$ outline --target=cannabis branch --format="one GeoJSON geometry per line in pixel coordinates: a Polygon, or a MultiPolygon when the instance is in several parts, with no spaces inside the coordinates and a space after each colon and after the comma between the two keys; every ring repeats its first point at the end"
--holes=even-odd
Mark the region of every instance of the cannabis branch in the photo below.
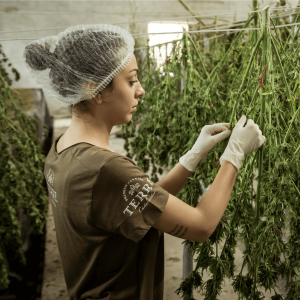
{"type": "MultiPolygon", "coordinates": [[[[300,68],[298,35],[299,29],[273,28],[280,23],[280,18],[274,18],[274,26],[270,30],[270,14],[268,5],[260,12],[251,13],[243,28],[262,26],[259,31],[240,31],[238,35],[228,34],[220,38],[213,38],[215,34],[211,34],[209,49],[205,54],[202,36],[185,34],[163,66],[163,74],[151,58],[152,54],[150,49],[142,66],[146,75],[141,81],[146,92],[132,121],[122,127],[128,157],[133,155],[139,166],[146,172],[152,163],[151,180],[158,181],[157,173],[163,174],[161,167],[173,168],[178,162],[180,157],[191,149],[203,126],[216,123],[229,122],[229,128],[233,129],[237,119],[243,114],[258,124],[267,141],[261,148],[245,157],[232,192],[231,198],[222,219],[214,232],[205,243],[184,241],[194,255],[196,267],[177,289],[177,293],[188,299],[191,291],[200,288],[205,295],[205,300],[219,298],[225,278],[229,279],[239,299],[263,299],[268,291],[272,300],[283,299],[284,295],[280,294],[277,287],[277,282],[282,279],[286,280],[286,300],[300,299],[300,283],[299,279],[300,263],[300,202],[299,161],[300,139],[299,125],[300,93],[300,68]],[[237,269],[235,263],[235,254],[238,240],[245,245],[242,268],[237,269]],[[129,139],[137,121],[141,123],[136,138],[129,139]],[[254,170],[258,170],[256,194],[253,186],[254,170]],[[204,270],[212,275],[208,281],[203,280],[204,270]],[[283,231],[288,232],[288,236],[284,238],[283,231]]],[[[227,138],[212,149],[206,160],[202,162],[177,196],[181,200],[194,207],[198,204],[198,199],[204,192],[199,182],[201,179],[206,186],[212,183],[220,167],[219,160],[228,142],[227,138]]],[[[299,22],[299,12],[294,22],[299,22]]]]}

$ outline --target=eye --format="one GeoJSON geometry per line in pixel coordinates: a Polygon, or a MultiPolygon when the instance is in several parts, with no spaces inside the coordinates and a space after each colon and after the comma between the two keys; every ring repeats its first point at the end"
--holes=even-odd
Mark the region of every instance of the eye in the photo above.
{"type": "Polygon", "coordinates": [[[134,83],[138,82],[138,80],[137,80],[135,81],[130,81],[130,83],[133,87],[134,83]]]}

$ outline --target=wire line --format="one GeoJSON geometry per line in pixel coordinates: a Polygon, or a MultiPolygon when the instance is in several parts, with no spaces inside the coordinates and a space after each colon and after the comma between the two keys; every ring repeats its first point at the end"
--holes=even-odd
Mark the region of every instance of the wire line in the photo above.
{"type": "MultiPolygon", "coordinates": [[[[39,14],[43,15],[70,14],[96,14],[135,14],[132,12],[106,12],[106,13],[94,11],[78,12],[80,11],[73,11],[53,12],[37,12],[15,13],[0,13],[0,15],[5,15],[9,16],[14,15],[34,15],[39,14]]],[[[149,12],[138,12],[138,14],[151,14],[170,13],[190,13],[190,11],[156,11],[153,11],[149,12]]],[[[214,12],[218,12],[218,10],[211,11],[205,11],[199,10],[197,11],[191,11],[192,12],[196,13],[203,12],[213,13],[214,12]]],[[[248,13],[250,11],[245,11],[245,13],[248,13]]],[[[224,12],[220,10],[219,12],[224,12]]]]}
{"type": "MultiPolygon", "coordinates": [[[[48,28],[30,29],[22,30],[4,31],[0,31],[0,34],[12,33],[19,32],[23,32],[38,31],[49,30],[62,29],[66,29],[70,27],[70,26],[68,27],[60,27],[48,28]]],[[[157,22],[161,21],[174,19],[175,18],[171,18],[169,19],[151,20],[145,20],[136,22],[128,22],[112,23],[112,25],[126,24],[133,23],[151,22],[157,22]]],[[[200,17],[198,16],[191,16],[194,17],[200,17]]],[[[178,18],[182,18],[184,17],[180,17],[178,18]]],[[[103,23],[98,23],[101,24],[103,23]]],[[[241,22],[243,22],[242,20],[241,22]]],[[[233,26],[235,26],[234,24],[233,26]]]]}
{"type": "MultiPolygon", "coordinates": [[[[227,13],[217,14],[207,15],[187,16],[177,17],[171,18],[167,18],[155,20],[151,19],[152,20],[133,21],[125,22],[112,23],[113,25],[124,24],[136,23],[149,22],[156,22],[168,20],[172,20],[184,18],[189,18],[206,17],[217,16],[228,15],[241,14],[246,12],[235,12],[233,13],[227,13]]],[[[22,30],[4,31],[0,31],[0,34],[5,33],[23,32],[32,31],[52,30],[57,29],[65,29],[69,27],[55,27],[53,28],[48,28],[30,29],[22,30]]],[[[257,11],[250,11],[247,13],[260,12],[261,12],[261,10],[257,11]]]]}
{"type": "MultiPolygon", "coordinates": [[[[260,28],[246,28],[242,29],[225,29],[207,30],[188,31],[184,32],[185,31],[177,32],[169,32],[151,33],[144,33],[130,34],[133,36],[149,35],[166,34],[174,34],[187,33],[208,32],[228,31],[234,31],[253,30],[260,30],[260,28]]],[[[0,39],[0,41],[4,41],[23,40],[35,40],[43,38],[44,37],[39,37],[41,38],[24,38],[6,39],[0,39]]]]}
{"type": "MultiPolygon", "coordinates": [[[[34,15],[36,14],[45,15],[70,14],[91,14],[89,13],[96,14],[135,14],[132,12],[108,12],[102,13],[104,12],[90,11],[83,12],[77,11],[73,11],[53,12],[40,12],[36,11],[38,12],[15,13],[6,12],[4,13],[0,13],[0,15],[5,15],[9,16],[14,15],[34,15]]],[[[138,14],[150,14],[155,13],[153,14],[164,13],[189,13],[191,12],[196,13],[203,12],[208,13],[219,12],[223,12],[223,10],[213,10],[206,11],[198,10],[196,11],[160,11],[142,12],[138,12],[138,14]]],[[[283,7],[285,6],[280,7],[276,7],[272,8],[274,10],[295,9],[300,7],[299,5],[296,5],[296,7],[283,7]]],[[[251,11],[244,11],[244,13],[248,13],[251,11]]],[[[234,14],[237,11],[233,11],[234,14]]],[[[4,2],[5,1],[0,1],[0,2],[4,2]]]]}
{"type": "MultiPolygon", "coordinates": [[[[130,34],[133,36],[150,35],[167,34],[171,34],[190,33],[206,33],[228,31],[240,31],[247,30],[245,31],[254,30],[259,30],[262,28],[250,28],[234,29],[230,29],[226,28],[228,29],[212,29],[191,31],[171,32],[148,33],[144,33],[130,34]]],[[[4,39],[0,39],[0,41],[5,41],[24,40],[35,40],[43,38],[44,37],[41,37],[37,38],[24,38],[4,39]]],[[[286,27],[287,27],[300,24],[300,22],[296,23],[295,23],[280,25],[275,26],[275,28],[286,27]]],[[[235,25],[237,26],[242,25],[244,24],[238,24],[240,25],[235,25]]],[[[272,26],[271,30],[273,28],[272,26]]]]}
{"type": "MultiPolygon", "coordinates": [[[[157,47],[162,45],[169,44],[175,42],[183,40],[181,39],[177,39],[175,40],[174,40],[167,42],[159,44],[157,44],[145,47],[136,48],[133,50],[139,50],[146,49],[154,47],[157,47]]],[[[224,34],[220,34],[222,35],[219,35],[209,38],[206,39],[209,40],[220,37],[226,35],[224,34]]],[[[204,42],[204,39],[200,41],[200,42],[204,42]]]]}
{"type": "MultiPolygon", "coordinates": [[[[133,21],[125,22],[112,23],[113,25],[126,24],[136,23],[151,22],[156,22],[169,20],[173,20],[185,18],[193,18],[202,17],[202,18],[206,17],[221,16],[225,15],[242,14],[246,12],[239,11],[237,12],[232,12],[217,14],[206,15],[188,16],[176,17],[172,18],[168,18],[152,20],[153,19],[149,20],[133,21]]],[[[0,34],[12,33],[19,32],[40,31],[47,30],[66,29],[69,27],[51,27],[49,28],[30,29],[22,30],[2,31],[0,31],[0,34]]],[[[263,10],[259,10],[257,11],[248,11],[247,13],[261,12],[263,10]]],[[[281,16],[275,16],[272,18],[283,17],[281,16]]],[[[294,14],[297,12],[288,14],[289,15],[294,14]]]]}
{"type": "MultiPolygon", "coordinates": [[[[79,0],[71,0],[73,1],[67,0],[50,0],[52,1],[47,0],[43,1],[45,0],[19,0],[15,2],[19,2],[22,3],[31,2],[37,2],[41,3],[46,2],[99,2],[97,3],[106,2],[123,2],[124,4],[124,0],[79,0]]],[[[135,2],[143,2],[147,3],[152,2],[174,2],[178,3],[178,1],[176,0],[150,0],[152,1],[146,0],[135,0],[135,2]]],[[[227,0],[227,2],[251,2],[252,4],[252,0],[227,0]]],[[[192,2],[207,2],[207,0],[188,0],[186,1],[187,3],[192,2]]],[[[209,0],[209,2],[221,2],[218,0],[209,0]]],[[[11,2],[9,1],[3,1],[1,0],[0,3],[3,2],[11,2]]],[[[275,4],[274,2],[270,4],[275,4]]],[[[296,2],[296,0],[293,1],[296,2]]]]}

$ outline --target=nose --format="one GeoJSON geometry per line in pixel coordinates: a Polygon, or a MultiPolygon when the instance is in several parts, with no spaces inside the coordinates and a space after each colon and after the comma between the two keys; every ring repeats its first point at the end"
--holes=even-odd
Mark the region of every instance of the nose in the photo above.
{"type": "Polygon", "coordinates": [[[140,87],[137,89],[136,94],[136,98],[140,98],[140,97],[144,96],[145,92],[146,91],[142,88],[141,84],[140,87]]]}

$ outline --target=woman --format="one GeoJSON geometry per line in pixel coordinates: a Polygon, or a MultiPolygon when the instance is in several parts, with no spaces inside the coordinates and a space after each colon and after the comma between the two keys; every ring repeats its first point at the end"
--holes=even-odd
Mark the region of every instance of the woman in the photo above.
{"type": "Polygon", "coordinates": [[[156,300],[163,299],[164,271],[164,232],[182,239],[203,242],[212,234],[226,209],[238,171],[242,164],[243,157],[261,146],[265,140],[258,126],[250,119],[245,127],[246,116],[242,116],[233,131],[226,149],[220,160],[221,168],[210,188],[196,208],[191,207],[175,196],[195,170],[200,161],[206,159],[208,153],[217,143],[230,135],[231,131],[227,129],[229,123],[221,123],[203,127],[194,147],[179,159],[179,163],[159,182],[155,183],[129,158],[116,153],[110,148],[109,141],[110,132],[113,126],[128,123],[131,119],[139,100],[145,93],[138,79],[138,68],[134,54],[134,40],[126,30],[116,26],[104,24],[72,26],[57,36],[47,37],[33,42],[25,48],[24,57],[31,74],[49,96],[69,104],[72,112],[81,113],[72,117],[72,124],[63,135],[56,139],[47,155],[44,172],[52,205],[57,237],[57,242],[61,257],[62,265],[70,299],[89,299],[156,300]]]}

